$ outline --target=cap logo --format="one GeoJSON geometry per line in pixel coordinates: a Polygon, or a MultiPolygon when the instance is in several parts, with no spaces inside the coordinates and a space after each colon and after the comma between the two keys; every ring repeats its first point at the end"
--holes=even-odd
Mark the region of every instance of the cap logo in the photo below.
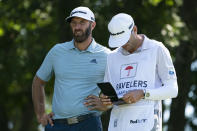
{"type": "MultiPolygon", "coordinates": [[[[111,33],[110,31],[110,35],[114,36],[115,35],[119,35],[125,32],[126,31],[122,31],[117,33],[111,33]]],[[[133,25],[133,22],[129,27],[130,30],[133,25]]]]}
{"type": "Polygon", "coordinates": [[[125,32],[126,31],[121,31],[123,32],[113,33],[110,32],[110,35],[119,35],[125,32]]]}
{"type": "Polygon", "coordinates": [[[133,25],[133,22],[129,27],[130,30],[133,25]]]}
{"type": "Polygon", "coordinates": [[[71,16],[76,13],[88,14],[86,13],[88,12],[78,11],[74,11],[76,12],[71,12],[70,16],[71,16]]]}
{"type": "Polygon", "coordinates": [[[91,20],[95,21],[96,20],[92,17],[91,16],[91,20]]]}

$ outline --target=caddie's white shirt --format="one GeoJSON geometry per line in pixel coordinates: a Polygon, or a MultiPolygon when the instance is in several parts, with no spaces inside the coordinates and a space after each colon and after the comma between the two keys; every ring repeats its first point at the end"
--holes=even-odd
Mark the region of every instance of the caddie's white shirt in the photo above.
{"type": "Polygon", "coordinates": [[[129,55],[123,55],[119,48],[118,48],[108,55],[107,64],[104,81],[112,84],[117,93],[119,98],[120,98],[129,91],[136,89],[142,89],[147,91],[150,95],[141,100],[136,103],[132,104],[120,105],[119,106],[115,105],[112,110],[111,115],[108,131],[160,131],[162,130],[161,101],[168,98],[172,98],[177,96],[178,91],[177,80],[175,70],[171,58],[170,54],[168,50],[162,43],[148,38],[144,34],[144,41],[141,47],[140,51],[138,51],[129,55]]]}

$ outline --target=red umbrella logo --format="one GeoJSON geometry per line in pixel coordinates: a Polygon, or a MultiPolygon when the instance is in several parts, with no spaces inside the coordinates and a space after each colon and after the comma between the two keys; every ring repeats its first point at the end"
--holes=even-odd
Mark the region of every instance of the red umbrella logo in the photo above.
{"type": "Polygon", "coordinates": [[[134,68],[132,66],[128,66],[124,69],[127,70],[128,70],[128,72],[127,76],[131,75],[130,74],[130,70],[134,68]]]}

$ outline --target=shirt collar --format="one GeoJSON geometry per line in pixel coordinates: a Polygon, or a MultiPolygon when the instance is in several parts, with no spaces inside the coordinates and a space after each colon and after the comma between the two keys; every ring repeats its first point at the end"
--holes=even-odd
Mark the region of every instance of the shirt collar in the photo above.
{"type": "Polygon", "coordinates": [[[145,50],[151,48],[152,46],[152,45],[149,38],[145,35],[143,35],[144,37],[143,44],[142,42],[141,50],[145,50]]]}
{"type": "MultiPolygon", "coordinates": [[[[143,34],[144,39],[142,44],[134,53],[143,51],[144,50],[148,49],[152,47],[152,43],[151,45],[150,40],[146,35],[143,34]]],[[[125,50],[121,47],[119,47],[118,50],[118,52],[122,53],[124,55],[130,55],[130,53],[125,50]]]]}
{"type": "Polygon", "coordinates": [[[92,41],[90,45],[89,46],[86,51],[88,51],[92,53],[94,53],[96,50],[96,43],[94,39],[92,39],[92,41]]]}
{"type": "MultiPolygon", "coordinates": [[[[87,51],[93,53],[97,50],[95,50],[96,46],[96,43],[94,39],[92,39],[92,41],[88,48],[84,51],[83,52],[87,51]]],[[[70,50],[74,49],[78,50],[74,45],[74,38],[69,45],[68,48],[70,50]]]]}
{"type": "Polygon", "coordinates": [[[68,50],[75,49],[74,42],[74,40],[72,40],[67,46],[67,48],[68,50]]]}

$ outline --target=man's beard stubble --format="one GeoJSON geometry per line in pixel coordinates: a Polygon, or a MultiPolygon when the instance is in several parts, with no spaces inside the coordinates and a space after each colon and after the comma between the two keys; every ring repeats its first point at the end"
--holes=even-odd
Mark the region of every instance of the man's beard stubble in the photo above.
{"type": "Polygon", "coordinates": [[[73,33],[74,40],[79,43],[81,43],[85,41],[89,36],[91,33],[91,24],[89,24],[89,26],[85,31],[84,33],[82,30],[77,30],[76,29],[73,33]],[[76,33],[75,32],[77,31],[81,31],[82,33],[83,34],[79,36],[74,34],[76,33]]]}

